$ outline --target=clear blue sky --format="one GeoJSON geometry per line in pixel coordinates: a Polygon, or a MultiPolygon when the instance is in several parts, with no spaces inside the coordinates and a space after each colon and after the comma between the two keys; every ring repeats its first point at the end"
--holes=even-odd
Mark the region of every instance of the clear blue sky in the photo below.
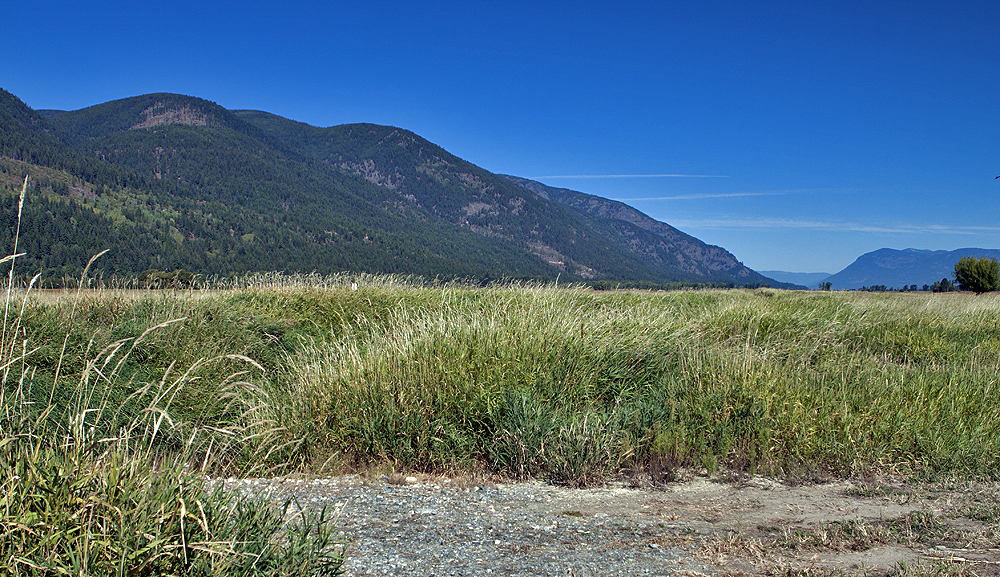
{"type": "Polygon", "coordinates": [[[707,242],[725,247],[752,269],[837,272],[865,252],[881,248],[1000,248],[1000,107],[1000,1],[632,2],[621,8],[610,2],[257,2],[78,2],[34,0],[6,2],[0,39],[0,85],[34,108],[76,109],[124,97],[163,91],[203,97],[231,109],[260,109],[318,126],[368,121],[408,128],[481,167],[624,201],[707,242]]]}

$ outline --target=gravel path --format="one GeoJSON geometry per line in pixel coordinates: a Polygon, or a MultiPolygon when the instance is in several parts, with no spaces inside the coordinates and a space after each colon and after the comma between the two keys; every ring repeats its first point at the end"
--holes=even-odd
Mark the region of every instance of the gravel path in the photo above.
{"type": "Polygon", "coordinates": [[[417,480],[410,477],[400,484],[367,481],[354,476],[327,479],[274,481],[262,479],[228,480],[225,485],[247,494],[270,493],[277,502],[292,494],[304,508],[325,508],[338,512],[337,522],[350,543],[344,568],[350,576],[389,575],[442,576],[495,575],[581,576],[612,575],[702,575],[719,573],[721,568],[710,564],[700,552],[714,529],[675,521],[651,511],[615,507],[620,497],[628,497],[629,489],[568,490],[535,482],[508,485],[456,487],[446,479],[417,480]],[[595,514],[593,503],[602,503],[595,514]]]}

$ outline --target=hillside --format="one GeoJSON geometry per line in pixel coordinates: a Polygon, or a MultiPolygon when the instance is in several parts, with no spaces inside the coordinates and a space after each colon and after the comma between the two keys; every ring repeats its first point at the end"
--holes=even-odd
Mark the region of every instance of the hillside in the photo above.
{"type": "Polygon", "coordinates": [[[731,253],[720,247],[707,244],[665,223],[658,221],[623,203],[563,188],[554,188],[535,181],[508,175],[501,175],[546,199],[569,206],[608,222],[629,245],[630,250],[652,266],[675,268],[687,274],[708,278],[738,279],[740,284],[754,283],[769,284],[777,286],[785,284],[763,276],[740,263],[731,253]]]}
{"type": "MultiPolygon", "coordinates": [[[[20,178],[29,173],[35,184],[27,202],[23,240],[30,249],[27,266],[50,277],[74,273],[90,255],[110,246],[112,254],[102,260],[102,271],[134,274],[147,269],[173,270],[181,268],[204,274],[228,274],[258,270],[329,273],[343,270],[479,278],[550,278],[654,282],[710,282],[781,285],[746,268],[724,249],[710,246],[619,203],[492,174],[403,129],[362,123],[321,129],[259,111],[230,111],[207,100],[171,94],[153,94],[115,101],[75,111],[33,111],[8,92],[0,93],[0,183],[9,193],[3,196],[5,208],[13,208],[20,178]],[[589,198],[589,204],[566,199],[589,198]]],[[[9,225],[5,246],[12,245],[9,225]]]]}
{"type": "MultiPolygon", "coordinates": [[[[378,204],[381,189],[359,179],[310,167],[308,158],[211,102],[172,95],[149,95],[34,119],[34,124],[19,141],[41,140],[52,149],[47,158],[22,153],[31,163],[8,166],[7,190],[18,189],[24,174],[40,175],[26,205],[27,231],[55,224],[61,236],[47,252],[48,236],[32,244],[32,233],[21,240],[33,249],[25,267],[57,276],[81,269],[87,256],[109,246],[114,249],[100,263],[105,273],[136,273],[148,269],[172,270],[182,268],[205,274],[227,274],[259,270],[330,273],[342,270],[486,278],[490,276],[545,277],[549,266],[507,245],[435,219],[405,217],[378,204]],[[59,206],[86,220],[90,240],[71,238],[78,228],[60,227],[48,205],[59,206]],[[79,158],[125,177],[95,180],[65,160],[79,158]],[[68,167],[53,174],[47,166],[68,167]]],[[[4,142],[15,140],[13,131],[4,132],[4,142]]],[[[5,196],[7,205],[17,200],[5,196]]],[[[17,211],[5,211],[5,219],[17,211]]]]}
{"type": "Polygon", "coordinates": [[[907,249],[901,250],[883,248],[860,256],[856,261],[844,269],[826,279],[834,289],[856,289],[880,285],[892,288],[915,285],[919,288],[946,279],[952,280],[954,276],[954,265],[961,258],[967,256],[994,258],[1000,259],[1000,250],[993,249],[967,248],[952,251],[936,250],[907,249]]]}

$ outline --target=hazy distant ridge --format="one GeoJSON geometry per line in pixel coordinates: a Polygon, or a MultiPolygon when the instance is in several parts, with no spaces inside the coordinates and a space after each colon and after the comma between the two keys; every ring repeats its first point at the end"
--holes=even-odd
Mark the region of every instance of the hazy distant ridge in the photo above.
{"type": "Polygon", "coordinates": [[[764,276],[772,278],[781,282],[790,283],[804,286],[811,289],[817,288],[820,282],[824,281],[832,275],[827,272],[804,273],[798,272],[792,272],[777,270],[757,271],[764,276]]]}
{"type": "Polygon", "coordinates": [[[951,251],[939,250],[926,250],[909,248],[902,250],[884,248],[861,255],[854,263],[824,280],[831,282],[834,289],[857,289],[866,286],[884,285],[888,288],[898,288],[915,284],[919,289],[925,284],[929,285],[946,278],[953,279],[954,265],[960,258],[968,256],[994,258],[1000,259],[1000,249],[964,248],[951,251]]]}

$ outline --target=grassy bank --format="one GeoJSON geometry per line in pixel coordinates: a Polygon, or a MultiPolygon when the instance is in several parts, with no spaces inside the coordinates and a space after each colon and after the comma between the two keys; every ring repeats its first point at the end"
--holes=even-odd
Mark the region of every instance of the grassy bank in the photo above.
{"type": "Polygon", "coordinates": [[[230,444],[213,459],[216,466],[238,471],[250,465],[338,470],[383,463],[405,470],[485,470],[513,477],[540,477],[572,485],[592,484],[626,471],[667,481],[680,466],[787,474],[896,472],[924,477],[950,473],[994,477],[1000,472],[1000,401],[996,372],[1000,359],[1000,300],[996,295],[815,293],[773,291],[602,292],[541,286],[436,287],[390,278],[344,278],[309,284],[270,282],[266,286],[208,293],[134,292],[64,293],[26,300],[21,329],[35,379],[45,386],[29,388],[35,399],[59,371],[57,390],[74,391],[89,354],[121,339],[135,339],[151,326],[181,318],[144,336],[116,370],[116,384],[101,392],[118,399],[193,364],[199,370],[171,399],[171,415],[192,426],[241,428],[248,441],[230,444]],[[243,404],[221,402],[219,388],[237,383],[243,404]],[[56,361],[68,328],[69,336],[61,368],[56,361]]]}
{"type": "Polygon", "coordinates": [[[1000,363],[1000,296],[918,293],[891,294],[755,291],[615,292],[538,285],[476,287],[388,277],[283,277],[275,275],[243,279],[237,287],[210,291],[38,291],[26,286],[7,297],[0,346],[0,511],[0,568],[17,575],[256,574],[318,575],[338,572],[342,553],[329,522],[285,509],[206,490],[203,475],[257,475],[299,470],[336,472],[374,466],[434,472],[476,471],[585,487],[624,474],[656,482],[670,481],[681,467],[801,476],[892,473],[922,477],[1000,477],[1000,407],[996,368],[1000,363]]]}
{"type": "Polygon", "coordinates": [[[108,295],[92,295],[44,305],[29,294],[26,299],[8,298],[0,355],[0,572],[12,575],[288,575],[305,576],[338,574],[344,549],[324,515],[301,513],[291,501],[278,508],[265,501],[229,495],[206,487],[203,472],[233,468],[263,446],[247,438],[265,425],[247,416],[263,397],[239,372],[220,377],[233,361],[255,368],[254,362],[235,356],[190,360],[194,353],[211,352],[211,346],[190,350],[190,340],[176,338],[185,318],[170,318],[182,304],[164,299],[126,302],[108,295]],[[166,350],[170,339],[188,344],[166,350]]]}

